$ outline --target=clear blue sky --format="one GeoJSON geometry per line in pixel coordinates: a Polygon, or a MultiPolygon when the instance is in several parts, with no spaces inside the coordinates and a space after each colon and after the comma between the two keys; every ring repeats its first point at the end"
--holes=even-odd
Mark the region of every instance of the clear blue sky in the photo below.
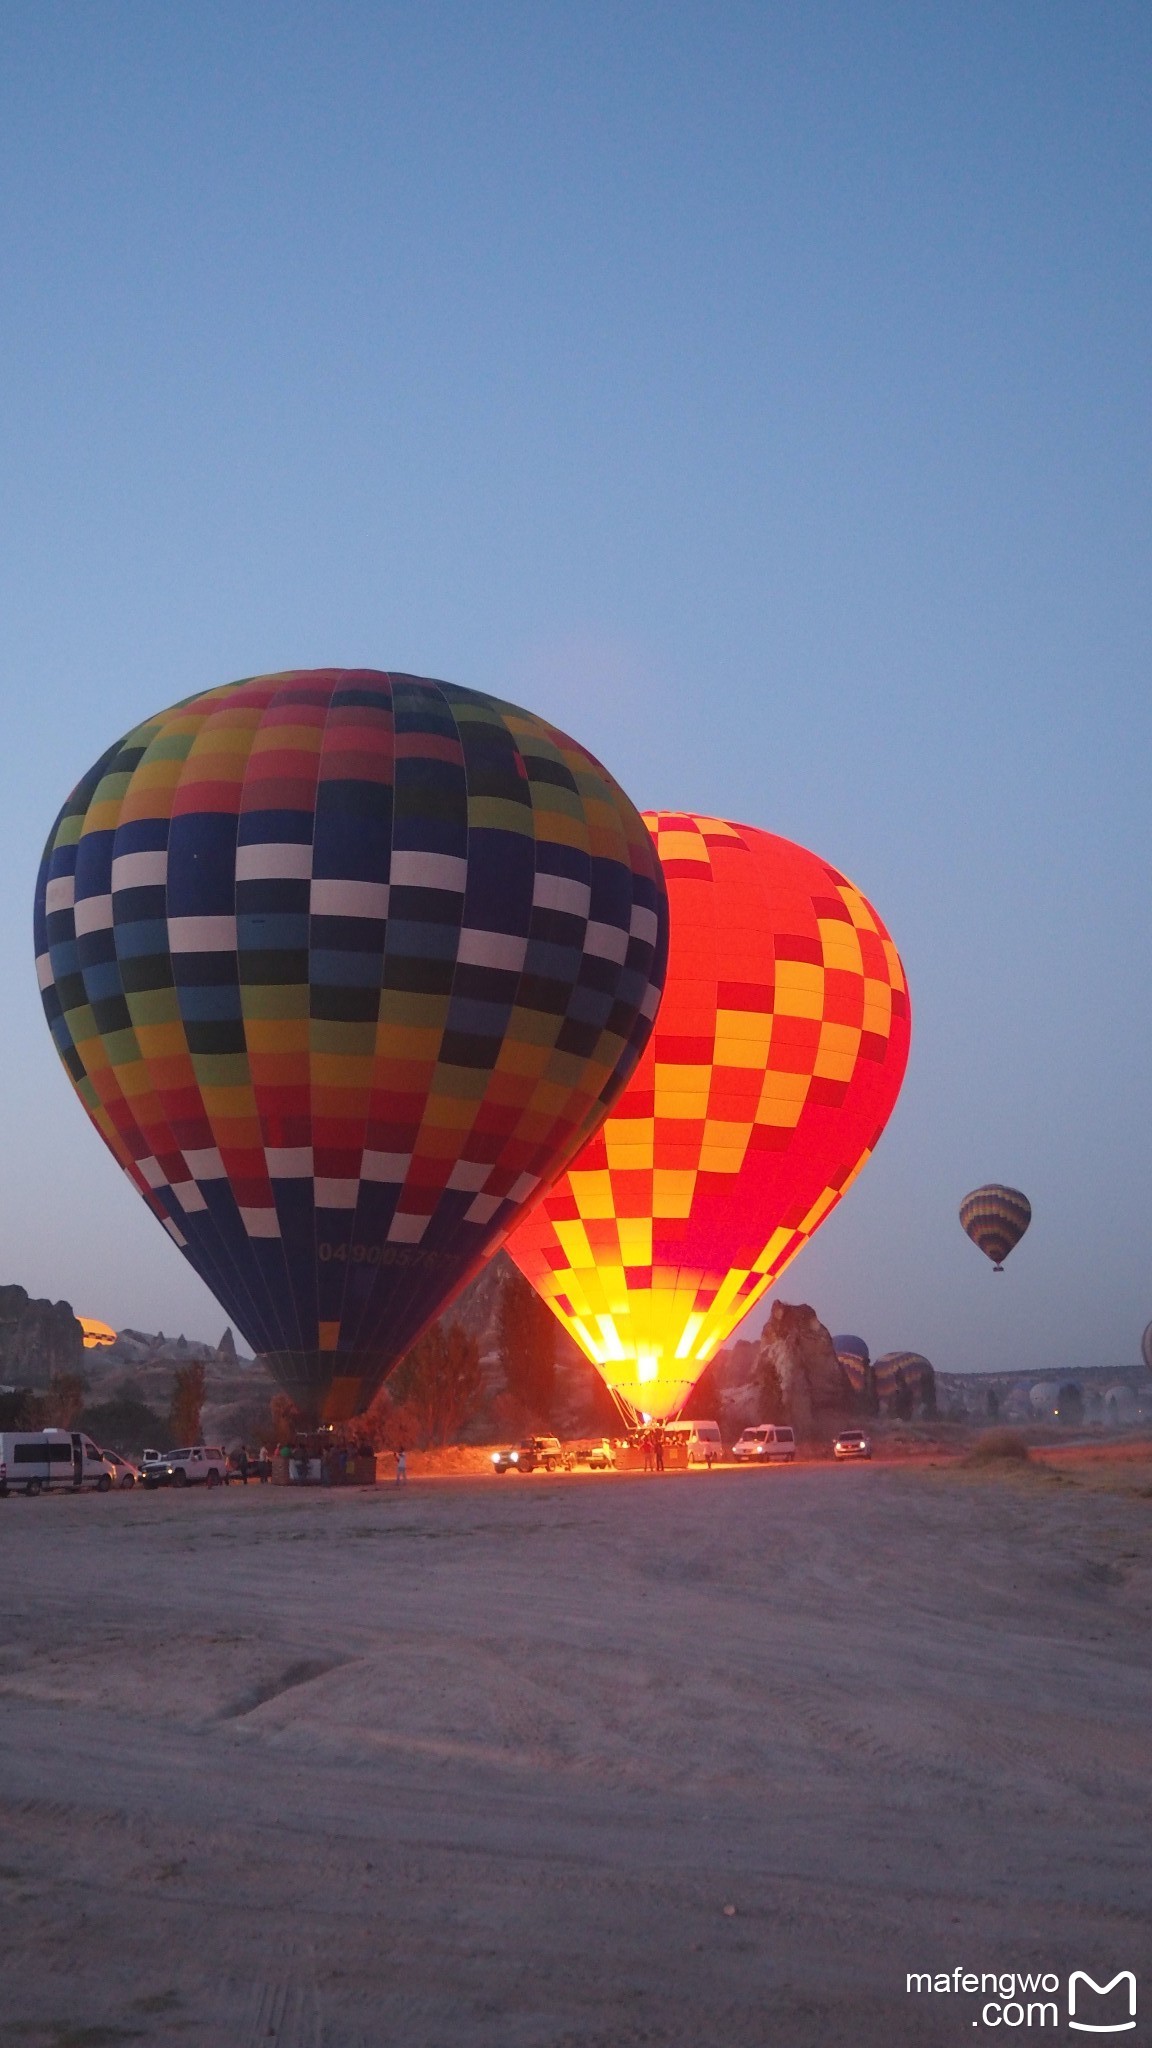
{"type": "Polygon", "coordinates": [[[922,1349],[945,1369],[1131,1361],[1152,1308],[1149,529],[1152,12],[1127,4],[569,4],[50,4],[0,14],[0,684],[4,696],[1,1275],[115,1321],[214,1335],[224,1319],[91,1134],[52,1054],[31,971],[30,906],[36,860],[57,804],[94,755],[140,716],[190,691],[257,670],[333,663],[405,668],[511,694],[580,734],[642,803],[712,810],[782,832],[824,852],[876,900],[905,955],[916,1013],[907,1088],[875,1162],[780,1289],[873,1345],[922,1349]],[[958,1198],[988,1177],[1022,1185],[1035,1205],[1032,1232],[999,1280],[959,1232],[958,1198]]]}

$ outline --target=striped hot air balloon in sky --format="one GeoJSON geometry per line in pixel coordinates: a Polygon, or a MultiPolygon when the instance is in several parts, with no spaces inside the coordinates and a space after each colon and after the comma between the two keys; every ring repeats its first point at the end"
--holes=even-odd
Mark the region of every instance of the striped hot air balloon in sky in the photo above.
{"type": "Polygon", "coordinates": [[[638,812],[600,764],[575,742],[525,710],[452,684],[356,669],[262,675],[208,692],[150,718],[107,751],[70,796],[49,836],[36,891],[36,949],[44,1006],[60,1056],[92,1121],[156,1217],[298,1404],[331,1420],[357,1413],[425,1326],[599,1124],[628,1079],[650,1032],[666,967],[666,893],[655,848],[638,812]]]}
{"type": "Polygon", "coordinates": [[[1032,1213],[1029,1199],[1020,1191],[1001,1184],[988,1184],[969,1193],[960,1204],[959,1216],[963,1229],[971,1240],[992,1262],[995,1272],[1002,1272],[1004,1261],[1028,1229],[1032,1213]]]}
{"type": "Polygon", "coordinates": [[[897,950],[875,910],[842,874],[810,851],[762,830],[695,813],[646,812],[669,891],[670,945],[667,980],[654,1034],[613,1114],[509,1239],[508,1252],[595,1363],[625,1411],[662,1419],[677,1414],[708,1359],[826,1219],[871,1155],[898,1096],[908,1056],[911,1014],[897,950]]]}

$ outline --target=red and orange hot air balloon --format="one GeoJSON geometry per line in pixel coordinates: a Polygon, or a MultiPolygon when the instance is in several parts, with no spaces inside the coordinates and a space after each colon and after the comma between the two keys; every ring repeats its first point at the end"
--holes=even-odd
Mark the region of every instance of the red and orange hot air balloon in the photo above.
{"type": "Polygon", "coordinates": [[[541,1202],[518,1224],[506,1243],[509,1253],[599,1369],[625,1414],[673,1418],[717,1347],[811,1237],[870,1157],[899,1093],[909,1049],[909,1002],[899,955],[874,909],[842,874],[811,852],[765,831],[697,814],[644,813],[657,845],[670,900],[669,968],[654,1033],[612,1113],[541,1202]]]}

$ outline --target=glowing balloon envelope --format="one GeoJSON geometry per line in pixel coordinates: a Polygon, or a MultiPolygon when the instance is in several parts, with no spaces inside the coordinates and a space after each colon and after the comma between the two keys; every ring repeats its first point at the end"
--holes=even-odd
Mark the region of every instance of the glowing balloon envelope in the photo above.
{"type": "Polygon", "coordinates": [[[499,1243],[524,1206],[594,1130],[628,1079],[652,1026],[666,963],[666,895],[655,850],[639,815],[608,773],[576,743],[524,710],[452,684],[370,671],[323,670],[258,677],[211,691],[150,718],[101,757],[64,806],[47,844],[36,892],[36,955],[45,1009],[61,1057],[92,1121],[165,1228],[296,1402],[333,1420],[359,1411],[432,1316],[499,1243]]]}
{"type": "Polygon", "coordinates": [[[897,1098],[908,1056],[910,1020],[905,980],[897,952],[875,911],[843,875],[810,852],[764,831],[706,816],[646,812],[669,891],[670,961],[656,1028],[629,1086],[596,1136],[513,1234],[506,1248],[593,1361],[626,1410],[660,1419],[675,1415],[715,1349],[803,1247],[867,1162],[897,1098]]]}
{"type": "Polygon", "coordinates": [[[117,1333],[111,1326],[97,1319],[79,1315],[77,1319],[81,1327],[84,1350],[107,1348],[115,1343],[117,1333]]]}
{"type": "Polygon", "coordinates": [[[960,1204],[959,1216],[963,1229],[971,1240],[992,1262],[995,1272],[1002,1272],[1004,1261],[1029,1227],[1032,1213],[1028,1198],[1021,1191],[999,1184],[988,1184],[969,1193],[960,1204]]]}

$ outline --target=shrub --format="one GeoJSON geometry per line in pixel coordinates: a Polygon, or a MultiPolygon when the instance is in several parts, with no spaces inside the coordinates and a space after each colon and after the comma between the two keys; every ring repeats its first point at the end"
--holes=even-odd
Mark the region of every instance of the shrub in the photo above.
{"type": "Polygon", "coordinates": [[[1030,1458],[1029,1448],[1024,1440],[1017,1432],[1007,1429],[996,1429],[985,1432],[967,1454],[963,1462],[969,1466],[984,1466],[1001,1463],[1018,1464],[1028,1462],[1030,1458]]]}

